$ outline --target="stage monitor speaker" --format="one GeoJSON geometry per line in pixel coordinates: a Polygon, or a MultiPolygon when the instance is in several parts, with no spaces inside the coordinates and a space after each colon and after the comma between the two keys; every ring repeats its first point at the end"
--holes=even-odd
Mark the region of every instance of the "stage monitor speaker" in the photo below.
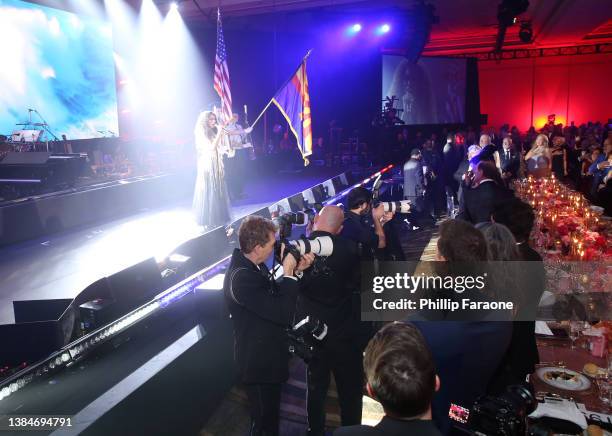
{"type": "Polygon", "coordinates": [[[316,186],[312,188],[311,187],[314,197],[316,203],[322,203],[327,199],[330,197],[325,188],[322,184],[320,184],[316,186]]]}
{"type": "Polygon", "coordinates": [[[13,301],[13,306],[16,324],[0,325],[0,342],[4,348],[0,362],[0,366],[14,367],[23,363],[30,364],[42,359],[69,343],[73,336],[75,323],[75,312],[72,305],[72,299],[50,299],[46,300],[35,300],[13,301]]]}
{"type": "Polygon", "coordinates": [[[94,300],[112,300],[112,294],[108,280],[106,277],[103,277],[88,286],[76,296],[73,303],[75,307],[78,307],[84,303],[94,300]]]}
{"type": "Polygon", "coordinates": [[[30,322],[0,325],[0,342],[3,348],[0,354],[0,368],[15,368],[21,365],[29,365],[47,357],[52,353],[64,346],[62,332],[58,325],[58,321],[39,321],[35,322],[30,322]]]}
{"type": "Polygon", "coordinates": [[[301,192],[299,193],[294,195],[288,198],[288,199],[290,206],[292,212],[297,212],[302,211],[305,209],[304,198],[301,192]]]}
{"type": "Polygon", "coordinates": [[[149,301],[156,295],[163,290],[163,283],[160,271],[154,257],[152,257],[112,275],[107,277],[107,280],[111,295],[114,301],[111,307],[112,316],[118,317],[122,316],[149,301]]]}
{"type": "Polygon", "coordinates": [[[251,215],[254,215],[263,217],[269,219],[271,218],[271,215],[268,207],[265,207],[252,213],[251,215]]]}
{"type": "Polygon", "coordinates": [[[346,173],[343,173],[331,179],[337,193],[339,193],[345,189],[349,186],[348,177],[347,179],[346,173]]]}
{"type": "MultiPolygon", "coordinates": [[[[232,253],[231,252],[230,240],[228,238],[225,227],[222,226],[215,229],[190,240],[184,243],[177,248],[174,253],[181,255],[190,257],[191,262],[190,267],[194,270],[190,273],[194,273],[211,265],[232,253]]],[[[231,225],[237,225],[234,234],[237,238],[237,230],[242,220],[239,220],[231,225]]]]}
{"type": "Polygon", "coordinates": [[[13,306],[15,321],[16,323],[42,321],[59,320],[72,302],[72,299],[46,299],[42,300],[31,300],[13,301],[13,306]]]}
{"type": "Polygon", "coordinates": [[[321,184],[324,190],[328,197],[334,197],[338,192],[335,187],[331,179],[326,181],[325,181],[321,184]]]}

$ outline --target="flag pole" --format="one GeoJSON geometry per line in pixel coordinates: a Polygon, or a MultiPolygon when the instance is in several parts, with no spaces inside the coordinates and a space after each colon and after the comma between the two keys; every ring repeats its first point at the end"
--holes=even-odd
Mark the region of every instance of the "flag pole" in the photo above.
{"type": "MultiPolygon", "coordinates": [[[[270,100],[270,101],[261,112],[259,115],[251,125],[252,129],[255,125],[257,123],[264,113],[269,107],[273,101],[273,99],[270,100]]],[[[303,58],[301,64],[300,62],[300,66],[308,59],[311,54],[313,50],[314,49],[309,49],[305,56],[303,58]]],[[[279,89],[281,89],[285,87],[287,83],[286,81],[279,89]]],[[[294,73],[289,80],[291,80],[291,79],[295,73],[294,73]]]]}
{"type": "Polygon", "coordinates": [[[272,98],[270,101],[261,112],[254,122],[252,123],[250,127],[253,128],[260,119],[271,104],[273,102],[272,98]]]}

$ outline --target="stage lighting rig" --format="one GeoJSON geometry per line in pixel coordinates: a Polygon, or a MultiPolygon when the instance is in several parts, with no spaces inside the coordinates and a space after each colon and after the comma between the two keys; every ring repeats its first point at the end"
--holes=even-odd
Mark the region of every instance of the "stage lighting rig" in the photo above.
{"type": "Polygon", "coordinates": [[[531,21],[522,21],[521,24],[519,32],[519,37],[522,42],[527,44],[532,42],[533,36],[532,24],[531,21]]]}
{"type": "Polygon", "coordinates": [[[394,26],[389,37],[385,42],[384,49],[395,54],[401,54],[411,61],[416,62],[420,57],[422,52],[429,40],[433,24],[439,24],[439,18],[436,14],[435,6],[423,0],[417,0],[413,7],[402,9],[397,8],[394,15],[398,18],[399,25],[394,26]]]}
{"type": "Polygon", "coordinates": [[[497,17],[499,26],[494,51],[499,52],[502,50],[506,32],[508,28],[515,24],[517,20],[517,16],[525,12],[529,6],[529,0],[503,0],[498,7],[497,17]]]}

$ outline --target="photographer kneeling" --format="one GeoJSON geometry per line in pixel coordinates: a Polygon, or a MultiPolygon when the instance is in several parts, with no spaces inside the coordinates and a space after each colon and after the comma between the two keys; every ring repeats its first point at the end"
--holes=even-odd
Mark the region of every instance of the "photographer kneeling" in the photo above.
{"type": "Polygon", "coordinates": [[[330,238],[333,243],[333,251],[326,256],[317,256],[311,267],[305,270],[299,293],[297,311],[298,319],[309,316],[324,322],[328,327],[327,337],[314,348],[311,359],[308,363],[308,390],[307,403],[309,435],[325,435],[325,402],[332,372],[336,383],[340,408],[342,425],[355,425],[361,423],[363,378],[362,356],[359,339],[358,322],[352,315],[352,295],[358,288],[359,261],[357,243],[339,236],[344,218],[343,210],[336,206],[326,206],[317,214],[309,239],[322,238],[330,238]]]}
{"type": "Polygon", "coordinates": [[[298,289],[298,282],[294,274],[310,266],[314,258],[312,254],[303,255],[298,263],[292,254],[287,254],[282,261],[284,276],[279,282],[275,282],[264,262],[268,259],[274,250],[275,240],[275,226],[270,220],[256,216],[245,218],[240,227],[238,237],[241,250],[235,249],[224,281],[224,293],[234,325],[234,346],[235,360],[248,397],[251,416],[251,435],[277,435],[279,431],[279,420],[281,384],[288,379],[289,346],[287,334],[287,329],[293,321],[293,317],[298,289]]]}

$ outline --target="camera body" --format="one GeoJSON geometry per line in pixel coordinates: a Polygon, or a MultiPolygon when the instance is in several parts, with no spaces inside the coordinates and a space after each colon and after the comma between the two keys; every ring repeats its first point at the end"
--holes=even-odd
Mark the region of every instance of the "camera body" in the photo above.
{"type": "Polygon", "coordinates": [[[467,424],[467,429],[461,426],[460,429],[475,435],[489,435],[512,436],[524,435],[526,431],[527,416],[537,408],[537,402],[529,386],[525,385],[514,385],[508,387],[506,391],[499,396],[484,395],[476,400],[471,411],[462,407],[452,404],[449,413],[450,418],[463,424],[467,424]]]}
{"type": "Polygon", "coordinates": [[[328,328],[326,324],[317,319],[307,316],[291,328],[286,329],[289,342],[288,352],[299,357],[308,363],[312,359],[313,353],[317,343],[321,341],[326,337],[328,328]]]}
{"type": "Polygon", "coordinates": [[[287,212],[272,217],[272,220],[279,230],[279,238],[284,239],[290,237],[293,225],[304,226],[312,222],[317,212],[317,208],[307,208],[302,211],[296,212],[287,212]]]}

